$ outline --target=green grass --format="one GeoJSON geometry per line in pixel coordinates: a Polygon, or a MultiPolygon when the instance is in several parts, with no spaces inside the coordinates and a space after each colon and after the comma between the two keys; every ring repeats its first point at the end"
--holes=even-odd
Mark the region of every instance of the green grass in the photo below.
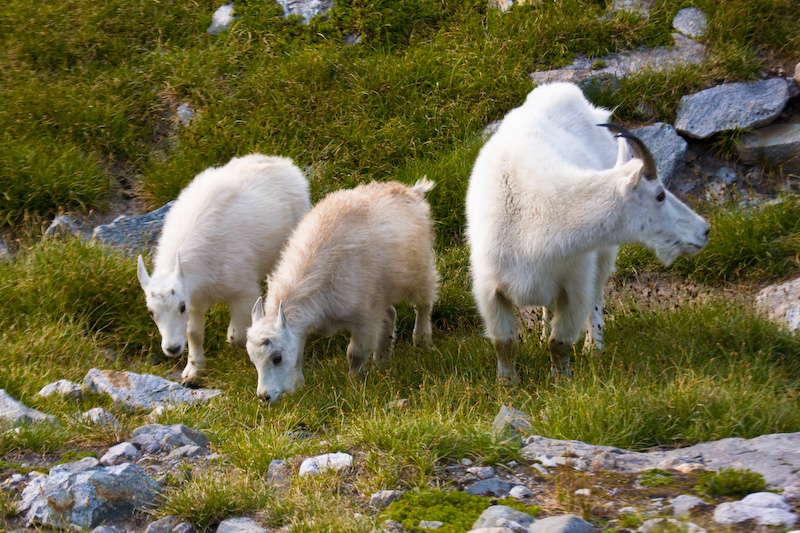
{"type": "MultiPolygon", "coordinates": [[[[155,208],[172,199],[197,172],[253,150],[289,156],[306,169],[315,201],[327,192],[373,179],[412,183],[424,175],[438,183],[429,196],[436,224],[440,296],[433,313],[436,350],[422,355],[411,348],[412,309],[399,306],[397,347],[392,367],[353,381],[346,376],[346,336],[310,339],[305,357],[306,387],[272,406],[255,400],[256,372],[243,351],[225,345],[226,309],[216,306],[207,319],[208,385],[224,391],[207,405],[174,409],[158,417],[161,424],[183,423],[205,432],[222,458],[207,472],[172,478],[156,516],[178,515],[208,529],[226,517],[258,512],[269,526],[297,532],[374,531],[379,516],[364,510],[370,493],[390,487],[418,492],[440,483],[439,469],[463,458],[494,466],[520,459],[516,443],[495,438],[490,424],[502,404],[531,413],[536,434],[634,449],[800,430],[798,338],[768,323],[741,304],[712,299],[665,311],[625,301],[610,310],[604,353],[576,356],[572,381],[551,380],[547,352],[536,331],[524,333],[519,360],[520,386],[506,389],[495,382],[495,360],[470,293],[468,254],[463,242],[465,190],[484,127],[521,103],[530,88],[529,72],[566,66],[579,52],[595,58],[634,47],[670,44],[671,19],[679,8],[696,5],[709,13],[709,60],[701,65],[624,79],[617,90],[591,93],[594,103],[614,108],[620,121],[671,120],[681,95],[719,82],[751,79],[769,61],[788,63],[800,56],[800,32],[793,0],[657,2],[648,20],[628,14],[602,20],[606,2],[567,0],[515,7],[505,15],[488,10],[484,1],[412,0],[406,2],[342,0],[326,21],[283,20],[278,4],[257,0],[238,7],[233,28],[213,38],[204,33],[216,4],[191,2],[110,1],[97,6],[82,0],[36,3],[12,0],[0,6],[0,124],[0,233],[10,235],[17,256],[0,264],[0,387],[29,406],[57,415],[62,424],[0,429],[0,454],[37,453],[62,461],[124,440],[134,428],[149,422],[144,412],[122,412],[96,395],[81,401],[36,396],[39,388],[62,377],[80,382],[90,367],[160,374],[182,368],[183,360],[154,365],[148,357],[160,352],[157,330],[148,317],[131,258],[77,239],[38,243],[39,226],[60,211],[104,210],[118,189],[155,208]],[[262,483],[272,459],[286,459],[295,471],[303,457],[325,451],[347,451],[357,458],[352,471],[296,482],[281,492],[262,483]],[[123,422],[119,428],[95,427],[70,418],[98,404],[111,410],[123,422]],[[186,102],[196,113],[190,126],[179,126],[174,111],[186,102]],[[361,44],[347,47],[342,38],[361,33],[361,44]],[[408,401],[404,409],[389,406],[400,398],[408,401]]],[[[798,272],[800,201],[789,195],[780,203],[749,209],[726,206],[709,209],[712,243],[697,257],[679,260],[668,272],[712,287],[779,280],[798,272]]],[[[662,267],[641,247],[624,247],[617,279],[662,267]]],[[[0,518],[13,516],[13,501],[0,495],[0,518]]]]}

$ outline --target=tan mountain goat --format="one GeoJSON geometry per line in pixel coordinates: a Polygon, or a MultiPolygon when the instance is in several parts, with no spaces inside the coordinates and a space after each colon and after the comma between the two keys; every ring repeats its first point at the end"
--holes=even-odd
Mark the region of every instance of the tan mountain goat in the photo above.
{"type": "Polygon", "coordinates": [[[611,112],[592,105],[574,84],[555,83],[534,88],[523,105],[507,113],[495,134],[485,143],[473,167],[466,200],[467,230],[473,280],[473,292],[498,356],[498,379],[514,383],[517,379],[515,364],[518,346],[514,305],[546,307],[545,316],[552,315],[549,341],[552,373],[557,375],[570,373],[569,358],[583,328],[587,330],[587,346],[602,347],[603,293],[621,244],[638,243],[650,248],[665,265],[671,264],[677,256],[695,254],[708,243],[709,225],[665,188],[657,173],[652,156],[643,143],[621,127],[607,125],[611,112]],[[631,160],[624,139],[630,141],[636,157],[631,160]],[[621,133],[617,142],[609,129],[621,133]]]}
{"type": "Polygon", "coordinates": [[[258,372],[258,398],[274,402],[284,393],[296,390],[304,383],[302,364],[306,335],[311,331],[327,335],[346,328],[352,334],[347,353],[351,374],[363,372],[371,353],[378,364],[388,363],[393,345],[396,314],[393,305],[399,302],[409,303],[417,309],[412,341],[415,346],[431,347],[431,310],[437,295],[438,280],[433,249],[433,233],[430,209],[423,196],[434,184],[421,179],[412,188],[393,182],[361,185],[353,189],[333,192],[314,207],[300,223],[289,240],[278,265],[268,281],[268,291],[264,303],[260,297],[252,310],[252,324],[247,333],[247,351],[258,372]]]}
{"type": "Polygon", "coordinates": [[[206,364],[203,346],[205,313],[214,303],[227,302],[231,316],[227,337],[230,344],[244,344],[253,301],[261,294],[260,283],[276,264],[281,250],[293,229],[310,207],[308,184],[304,175],[289,159],[253,154],[232,160],[224,166],[203,171],[183,190],[166,217],[156,252],[153,276],[149,276],[140,255],[138,259],[138,278],[146,296],[147,307],[162,336],[162,349],[167,356],[176,357],[183,352],[188,338],[189,352],[187,364],[182,375],[185,385],[198,385],[206,364]]]}

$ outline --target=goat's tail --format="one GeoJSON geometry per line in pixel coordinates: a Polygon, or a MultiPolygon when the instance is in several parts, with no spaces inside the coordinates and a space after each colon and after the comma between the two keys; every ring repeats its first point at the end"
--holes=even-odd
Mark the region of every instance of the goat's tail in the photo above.
{"type": "Polygon", "coordinates": [[[415,192],[423,196],[435,186],[435,182],[427,179],[427,177],[423,177],[414,184],[411,189],[415,192]]]}

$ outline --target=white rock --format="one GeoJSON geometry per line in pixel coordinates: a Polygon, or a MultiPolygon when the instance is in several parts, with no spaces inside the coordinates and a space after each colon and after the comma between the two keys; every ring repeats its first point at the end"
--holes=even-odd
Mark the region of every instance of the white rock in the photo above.
{"type": "Polygon", "coordinates": [[[234,8],[233,3],[229,3],[218,8],[212,16],[212,22],[206,31],[210,35],[216,35],[228,29],[234,18],[233,14],[234,8]]]}
{"type": "Polygon", "coordinates": [[[467,468],[467,472],[472,474],[481,479],[488,479],[495,476],[495,472],[493,467],[488,466],[477,466],[473,467],[467,468]]]}
{"type": "Polygon", "coordinates": [[[110,412],[105,409],[98,407],[96,407],[85,412],[78,416],[79,420],[100,425],[111,425],[116,426],[120,425],[119,420],[110,412]]]}
{"type": "Polygon", "coordinates": [[[533,493],[529,488],[523,485],[518,485],[514,487],[509,491],[509,496],[515,499],[520,500],[530,497],[533,493]]]}
{"type": "Polygon", "coordinates": [[[267,530],[259,526],[252,518],[244,517],[237,518],[233,518],[222,521],[217,528],[217,533],[266,533],[267,530]]]}
{"type": "Polygon", "coordinates": [[[704,36],[707,30],[707,17],[703,11],[694,7],[690,7],[679,10],[672,22],[673,27],[678,31],[691,38],[696,38],[704,36]]]}
{"type": "Polygon", "coordinates": [[[396,490],[382,490],[371,495],[370,500],[370,506],[378,510],[386,509],[389,505],[400,497],[402,493],[396,490]]]}
{"type": "Polygon", "coordinates": [[[582,488],[584,489],[579,489],[574,492],[574,495],[587,497],[591,495],[591,490],[587,488],[582,488]]]}
{"type": "Polygon", "coordinates": [[[685,533],[705,533],[706,530],[690,522],[683,522],[673,519],[666,519],[660,518],[658,519],[652,519],[645,522],[639,527],[638,532],[641,533],[655,533],[665,531],[685,533]]]}
{"type": "Polygon", "coordinates": [[[134,445],[129,442],[123,442],[114,446],[110,447],[108,451],[99,460],[100,464],[104,466],[109,466],[120,463],[133,461],[141,456],[140,452],[134,445]]]}
{"type": "Polygon", "coordinates": [[[432,521],[422,520],[417,527],[427,529],[431,529],[435,530],[441,528],[445,523],[438,521],[432,521]]]}
{"type": "Polygon", "coordinates": [[[684,494],[670,500],[674,515],[679,518],[688,518],[694,509],[695,510],[700,507],[704,507],[709,505],[702,499],[689,495],[684,494]]]}
{"type": "Polygon", "coordinates": [[[726,525],[738,523],[749,520],[754,520],[756,524],[790,527],[796,523],[797,515],[791,511],[791,507],[782,496],[772,493],[763,492],[752,494],[740,501],[722,503],[715,509],[713,518],[715,522],[726,525]]]}
{"type": "Polygon", "coordinates": [[[37,410],[29,408],[9,395],[2,389],[0,389],[0,418],[9,421],[13,424],[17,425],[43,421],[54,423],[58,423],[57,419],[51,415],[47,415],[37,410]]]}
{"type": "Polygon", "coordinates": [[[302,462],[299,471],[299,476],[302,477],[309,475],[318,475],[329,470],[339,471],[352,465],[353,457],[349,454],[341,452],[337,452],[309,458],[302,462]]]}
{"type": "Polygon", "coordinates": [[[77,383],[64,379],[60,379],[43,387],[37,394],[42,397],[47,397],[56,394],[78,398],[81,396],[81,385],[77,383]]]}

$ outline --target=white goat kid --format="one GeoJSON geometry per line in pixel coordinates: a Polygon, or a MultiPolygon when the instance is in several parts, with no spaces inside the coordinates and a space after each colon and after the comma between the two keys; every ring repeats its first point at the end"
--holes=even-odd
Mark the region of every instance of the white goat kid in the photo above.
{"type": "Polygon", "coordinates": [[[473,280],[473,293],[498,357],[498,379],[512,383],[518,381],[515,366],[518,347],[514,306],[545,306],[545,318],[551,321],[549,340],[552,374],[570,375],[569,358],[583,328],[587,330],[587,345],[602,348],[603,292],[615,264],[620,244],[639,243],[654,251],[663,264],[670,265],[678,255],[695,255],[708,241],[709,225],[666,189],[657,175],[653,158],[643,143],[619,126],[603,125],[610,119],[610,111],[593,106],[574,84],[555,83],[534,88],[523,105],[509,112],[482,149],[472,171],[466,200],[467,230],[473,280]],[[630,159],[624,138],[631,142],[636,158],[630,159]],[[608,129],[621,133],[617,142],[608,129]]]}
{"type": "Polygon", "coordinates": [[[276,264],[280,251],[297,223],[310,209],[308,183],[302,172],[287,158],[254,154],[232,160],[224,166],[203,171],[183,190],[166,217],[156,253],[153,275],[149,277],[141,256],[138,257],[138,279],[146,295],[147,308],[162,335],[162,349],[167,356],[176,357],[183,353],[188,338],[189,354],[182,376],[186,385],[198,386],[206,364],[203,346],[205,313],[214,303],[227,302],[231,316],[227,336],[228,342],[237,345],[244,344],[252,303],[260,294],[260,283],[276,264]]]}
{"type": "Polygon", "coordinates": [[[431,310],[437,295],[438,279],[433,250],[433,233],[430,209],[423,196],[434,184],[421,179],[412,188],[393,182],[361,185],[353,189],[334,192],[318,203],[300,223],[286,245],[278,265],[268,281],[268,290],[264,303],[260,297],[252,309],[252,324],[247,333],[247,351],[258,372],[257,396],[261,399],[275,402],[283,394],[298,389],[304,382],[302,363],[306,335],[311,332],[329,335],[345,328],[353,334],[346,353],[352,375],[363,372],[371,353],[378,365],[386,365],[390,360],[394,337],[396,313],[393,305],[400,302],[410,303],[417,309],[412,341],[416,347],[431,348],[431,310]]]}

